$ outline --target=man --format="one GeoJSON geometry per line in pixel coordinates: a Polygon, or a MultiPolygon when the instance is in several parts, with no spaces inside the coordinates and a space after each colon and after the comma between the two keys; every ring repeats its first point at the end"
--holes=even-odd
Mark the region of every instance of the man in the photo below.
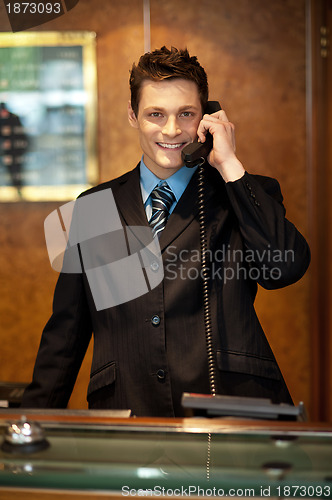
{"type": "Polygon", "coordinates": [[[16,188],[20,197],[23,184],[23,177],[22,168],[24,164],[24,157],[28,147],[28,143],[27,136],[24,131],[24,128],[19,117],[8,110],[5,103],[0,103],[0,166],[4,166],[9,173],[12,185],[16,188]]]}
{"type": "Polygon", "coordinates": [[[278,182],[272,179],[248,174],[235,154],[233,125],[222,110],[210,115],[203,115],[208,97],[208,86],[205,72],[196,59],[186,51],[164,48],[143,55],[138,64],[133,66],[130,78],[131,100],[128,109],[129,122],[138,132],[143,153],[142,160],[135,169],[119,178],[88,191],[85,196],[111,189],[124,227],[145,226],[156,216],[153,205],[156,198],[164,198],[153,190],[166,180],[170,215],[164,228],[165,216],[158,216],[155,228],[163,257],[164,279],[158,286],[137,298],[112,307],[97,310],[85,274],[60,274],[55,293],[53,314],[44,330],[36,362],[33,379],[23,398],[23,406],[50,407],[66,407],[93,330],[94,336],[94,351],[88,395],[89,408],[129,408],[136,416],[182,416],[181,397],[183,392],[209,393],[211,388],[207,358],[202,290],[198,202],[199,192],[197,170],[184,167],[181,155],[183,148],[197,139],[204,143],[207,131],[213,135],[213,147],[204,170],[204,211],[209,273],[208,291],[211,314],[213,364],[216,372],[216,391],[220,394],[271,398],[275,402],[291,403],[291,398],[269,345],[256,316],[253,305],[258,284],[269,289],[283,287],[300,279],[309,265],[309,249],[303,237],[286,218],[278,182]]]}

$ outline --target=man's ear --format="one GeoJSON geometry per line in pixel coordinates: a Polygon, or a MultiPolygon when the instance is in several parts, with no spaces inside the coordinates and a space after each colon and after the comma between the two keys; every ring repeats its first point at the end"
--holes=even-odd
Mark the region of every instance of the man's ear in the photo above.
{"type": "Polygon", "coordinates": [[[138,128],[138,123],[136,115],[133,109],[132,108],[130,100],[128,103],[128,119],[131,126],[135,128],[138,128]]]}

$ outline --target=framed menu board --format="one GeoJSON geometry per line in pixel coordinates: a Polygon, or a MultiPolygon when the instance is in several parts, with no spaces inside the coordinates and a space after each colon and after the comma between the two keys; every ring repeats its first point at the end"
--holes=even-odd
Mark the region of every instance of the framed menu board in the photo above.
{"type": "Polygon", "coordinates": [[[0,201],[32,200],[37,201],[74,199],[80,192],[98,181],[96,142],[96,37],[94,32],[40,32],[0,33],[0,201]]]}

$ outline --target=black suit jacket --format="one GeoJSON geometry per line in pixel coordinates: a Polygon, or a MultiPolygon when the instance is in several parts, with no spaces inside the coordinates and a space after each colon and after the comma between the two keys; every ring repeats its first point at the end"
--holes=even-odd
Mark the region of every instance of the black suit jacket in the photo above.
{"type": "MultiPolygon", "coordinates": [[[[199,231],[197,174],[196,172],[170,217],[160,240],[164,266],[164,280],[155,288],[137,299],[97,312],[85,274],[60,274],[54,297],[53,313],[43,332],[32,382],[25,392],[22,407],[66,407],[92,333],[94,337],[94,350],[88,394],[89,408],[130,408],[135,415],[160,416],[179,416],[183,414],[180,401],[182,392],[209,393],[209,383],[203,310],[199,231]]],[[[275,402],[292,402],[276,361],[254,310],[254,301],[258,284],[268,289],[280,288],[300,280],[309,265],[310,256],[307,243],[294,226],[286,219],[279,184],[274,179],[246,174],[240,180],[226,184],[217,171],[208,166],[205,170],[205,211],[208,251],[210,304],[212,319],[214,359],[217,373],[217,389],[220,394],[271,398],[275,402]]],[[[111,187],[123,225],[136,226],[148,225],[141,197],[139,171],[138,166],[132,172],[87,191],[85,195],[111,187]]]]}

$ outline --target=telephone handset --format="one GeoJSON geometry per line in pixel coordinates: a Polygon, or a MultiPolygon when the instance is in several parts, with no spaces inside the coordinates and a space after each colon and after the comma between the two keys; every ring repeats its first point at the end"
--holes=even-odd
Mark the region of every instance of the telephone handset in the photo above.
{"type": "MultiPolygon", "coordinates": [[[[194,142],[187,145],[182,151],[182,159],[187,167],[193,167],[198,166],[204,164],[213,146],[213,138],[211,134],[207,133],[205,143],[194,142]]],[[[205,110],[204,114],[211,114],[220,110],[221,107],[218,101],[208,101],[205,110]]]]}

